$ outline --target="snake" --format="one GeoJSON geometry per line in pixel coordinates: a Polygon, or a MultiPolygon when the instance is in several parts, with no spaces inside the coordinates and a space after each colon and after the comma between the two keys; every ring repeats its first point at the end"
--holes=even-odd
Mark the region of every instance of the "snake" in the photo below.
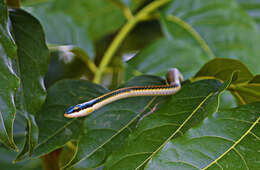
{"type": "Polygon", "coordinates": [[[118,100],[131,97],[142,96],[161,96],[172,95],[178,92],[181,88],[181,83],[184,79],[183,80],[183,76],[180,71],[176,68],[170,68],[167,73],[166,76],[166,84],[162,85],[157,85],[135,86],[123,88],[122,88],[112,91],[100,96],[83,103],[72,106],[68,108],[65,112],[64,116],[68,118],[70,118],[81,117],[86,116],[106,105],[118,100]]]}

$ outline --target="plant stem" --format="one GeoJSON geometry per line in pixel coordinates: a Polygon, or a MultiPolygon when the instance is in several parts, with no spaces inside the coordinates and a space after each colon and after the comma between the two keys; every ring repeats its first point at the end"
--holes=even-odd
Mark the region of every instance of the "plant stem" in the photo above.
{"type": "Polygon", "coordinates": [[[130,9],[122,2],[117,0],[111,0],[111,2],[115,4],[115,5],[121,9],[125,17],[129,20],[133,18],[133,16],[130,9]]]}
{"type": "Polygon", "coordinates": [[[96,83],[100,83],[102,76],[107,66],[111,60],[112,57],[120,45],[127,35],[138,22],[142,20],[142,18],[146,16],[151,12],[155,10],[169,2],[171,1],[169,0],[158,0],[151,3],[145,7],[135,15],[135,16],[128,20],[128,21],[122,28],[110,45],[104,55],[97,70],[93,81],[96,83]]]}
{"type": "Polygon", "coordinates": [[[194,39],[201,45],[201,47],[208,56],[209,58],[210,56],[210,59],[216,58],[216,57],[209,47],[204,39],[187,23],[181,19],[175,16],[171,15],[167,16],[167,18],[168,20],[173,22],[177,24],[187,31],[188,32],[189,32],[194,39]]]}
{"type": "Polygon", "coordinates": [[[8,7],[15,8],[20,8],[21,4],[20,0],[6,0],[6,3],[8,7]]]}

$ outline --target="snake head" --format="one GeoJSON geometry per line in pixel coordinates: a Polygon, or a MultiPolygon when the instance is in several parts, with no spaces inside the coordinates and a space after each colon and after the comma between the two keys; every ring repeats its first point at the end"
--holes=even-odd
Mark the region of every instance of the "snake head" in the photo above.
{"type": "Polygon", "coordinates": [[[65,112],[65,114],[72,114],[73,113],[81,110],[81,105],[74,105],[76,106],[72,106],[68,108],[65,112]]]}
{"type": "Polygon", "coordinates": [[[65,112],[64,116],[68,118],[80,117],[85,116],[93,112],[94,110],[92,106],[93,106],[93,102],[91,101],[92,102],[88,102],[76,105],[68,108],[65,112]]]}

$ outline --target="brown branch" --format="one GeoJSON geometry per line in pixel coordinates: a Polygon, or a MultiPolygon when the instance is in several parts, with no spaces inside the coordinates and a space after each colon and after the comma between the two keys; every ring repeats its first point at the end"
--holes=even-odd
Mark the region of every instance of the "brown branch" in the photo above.
{"type": "Polygon", "coordinates": [[[59,156],[62,149],[58,149],[56,150],[41,157],[41,158],[43,165],[44,170],[60,170],[61,168],[59,166],[59,156]]]}

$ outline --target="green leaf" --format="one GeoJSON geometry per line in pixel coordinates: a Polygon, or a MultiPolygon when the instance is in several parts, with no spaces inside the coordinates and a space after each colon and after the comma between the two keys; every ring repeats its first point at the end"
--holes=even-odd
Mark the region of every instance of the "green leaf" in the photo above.
{"type": "Polygon", "coordinates": [[[22,113],[26,116],[27,120],[27,128],[28,146],[24,146],[25,151],[21,151],[24,153],[28,151],[30,155],[37,142],[38,134],[38,129],[34,119],[34,115],[36,115],[39,111],[46,98],[46,92],[44,84],[44,77],[46,73],[48,68],[49,58],[49,52],[47,47],[45,43],[45,39],[43,30],[38,20],[28,13],[20,9],[11,9],[10,12],[10,19],[12,27],[12,31],[17,48],[17,56],[14,62],[18,74],[21,80],[21,85],[17,94],[16,99],[17,106],[22,113]]]}
{"type": "MultiPolygon", "coordinates": [[[[136,97],[117,101],[102,108],[98,110],[94,113],[88,118],[84,122],[84,127],[85,131],[83,131],[79,140],[77,152],[74,157],[74,159],[64,168],[68,168],[80,162],[86,168],[94,168],[100,166],[105,160],[109,154],[119,149],[123,144],[128,135],[131,131],[131,124],[136,121],[139,116],[153,105],[154,97],[136,97]]],[[[164,84],[164,80],[154,76],[140,76],[133,79],[124,85],[124,87],[131,86],[135,86],[157,84],[164,84]]]]}
{"type": "MultiPolygon", "coordinates": [[[[77,151],[74,160],[67,166],[72,166],[79,162],[86,162],[88,167],[96,167],[103,163],[108,154],[119,148],[117,147],[122,144],[129,133],[129,125],[136,120],[138,116],[153,98],[154,97],[143,97],[138,100],[135,98],[130,98],[125,100],[121,100],[108,105],[96,111],[89,116],[79,119],[68,119],[63,116],[64,112],[69,106],[84,102],[108,92],[108,90],[106,90],[100,86],[86,81],[78,81],[69,80],[65,81],[60,81],[50,88],[48,90],[48,95],[47,100],[37,118],[40,133],[38,145],[33,156],[37,157],[50,152],[65,145],[69,141],[78,141],[77,151]],[[96,134],[101,134],[102,133],[103,137],[96,134]],[[88,163],[92,160],[91,164],[88,163]]],[[[126,86],[154,84],[161,84],[165,82],[158,77],[148,76],[142,76],[136,78],[125,85],[126,86]]]]}
{"type": "Polygon", "coordinates": [[[17,50],[14,42],[10,34],[9,29],[7,24],[8,20],[8,10],[6,4],[5,5],[4,0],[0,0],[0,36],[0,42],[2,46],[2,48],[0,49],[4,50],[8,57],[13,58],[16,56],[16,50],[17,50]]]}
{"type": "MultiPolygon", "coordinates": [[[[75,45],[86,50],[91,58],[93,58],[95,54],[94,47],[94,42],[109,34],[113,33],[121,27],[125,21],[124,13],[121,8],[116,1],[98,0],[100,1],[92,0],[87,1],[83,0],[72,1],[68,0],[54,0],[46,3],[40,3],[39,5],[35,5],[29,6],[28,10],[32,11],[40,20],[42,22],[47,33],[47,39],[49,43],[58,44],[68,44],[75,45]]],[[[136,9],[142,3],[138,2],[131,2],[130,5],[132,9],[136,9]]]]}
{"type": "Polygon", "coordinates": [[[236,99],[232,94],[230,91],[225,91],[221,94],[220,99],[220,103],[219,107],[220,111],[222,109],[226,109],[230,108],[235,107],[238,105],[236,99]]]}
{"type": "Polygon", "coordinates": [[[230,87],[230,90],[233,94],[239,100],[240,104],[252,103],[258,101],[260,101],[260,75],[256,75],[250,82],[236,85],[230,87]]]}
{"type": "Polygon", "coordinates": [[[17,45],[18,49],[18,56],[16,62],[19,76],[21,79],[23,95],[22,97],[23,101],[24,107],[29,114],[35,114],[39,111],[41,106],[45,99],[46,95],[46,91],[44,85],[43,78],[48,70],[49,58],[49,52],[45,42],[44,32],[38,20],[28,13],[20,9],[10,10],[10,17],[15,41],[17,45]]]}
{"type": "Polygon", "coordinates": [[[0,147],[0,161],[1,169],[6,170],[39,170],[43,169],[42,164],[40,159],[36,159],[28,161],[17,163],[16,164],[12,163],[12,161],[15,157],[16,153],[12,152],[9,151],[2,147],[0,147]]]}
{"type": "MultiPolygon", "coordinates": [[[[75,18],[74,20],[72,14],[68,13],[63,9],[62,4],[55,4],[64,2],[59,2],[52,1],[42,4],[37,4],[29,7],[28,10],[38,18],[43,25],[43,27],[46,33],[46,38],[48,43],[58,45],[74,45],[84,49],[93,58],[95,54],[92,38],[91,38],[89,33],[84,24],[76,23],[75,18]]],[[[70,7],[76,8],[73,10],[78,10],[76,4],[78,4],[78,0],[73,6],[74,0],[69,2],[65,2],[70,4],[70,7]]],[[[86,22],[84,18],[79,22],[86,22]]],[[[78,8],[83,8],[82,6],[78,8]]]]}
{"type": "MultiPolygon", "coordinates": [[[[37,170],[42,169],[42,167],[41,160],[39,159],[28,160],[21,162],[16,163],[12,161],[16,158],[17,154],[16,152],[10,152],[10,150],[6,149],[1,143],[0,145],[0,161],[1,169],[16,170],[29,170],[27,169],[33,170],[37,170]]],[[[17,110],[17,111],[14,123],[14,139],[19,150],[21,149],[24,142],[25,132],[26,120],[24,116],[17,110]]]]}
{"type": "Polygon", "coordinates": [[[217,112],[209,115],[201,124],[187,131],[183,136],[173,139],[168,143],[165,146],[149,163],[145,168],[150,170],[155,169],[230,169],[259,169],[260,153],[259,154],[260,140],[259,134],[260,130],[259,118],[260,103],[255,103],[235,108],[217,112]]]}
{"type": "Polygon", "coordinates": [[[3,0],[0,0],[0,120],[1,118],[0,125],[0,139],[3,144],[7,147],[11,149],[17,150],[16,146],[13,139],[13,123],[15,118],[16,110],[14,100],[14,95],[19,85],[19,80],[13,70],[11,62],[11,58],[15,57],[16,53],[16,47],[11,37],[8,29],[7,22],[8,17],[7,8],[3,0]]]}
{"type": "Polygon", "coordinates": [[[204,64],[208,59],[203,53],[203,51],[195,44],[187,43],[183,40],[175,41],[167,38],[163,38],[154,42],[144,49],[134,57],[130,60],[128,62],[131,66],[144,73],[154,74],[162,76],[165,75],[169,68],[173,68],[174,67],[179,68],[185,77],[189,77],[195,74],[196,69],[204,64]],[[189,62],[191,55],[195,59],[191,62],[189,62]]]}
{"type": "MultiPolygon", "coordinates": [[[[188,34],[182,34],[187,31],[183,25],[181,26],[178,20],[173,20],[170,15],[174,16],[189,24],[207,44],[216,57],[226,57],[238,59],[244,63],[254,72],[260,72],[260,67],[255,63],[258,63],[258,56],[259,52],[260,38],[256,23],[254,21],[244,10],[243,11],[235,0],[222,0],[216,1],[206,0],[190,0],[186,1],[176,0],[170,3],[164,12],[168,21],[166,27],[168,29],[164,29],[166,36],[169,36],[173,38],[182,38],[188,41],[193,41],[195,40],[201,44],[199,39],[195,36],[186,36],[188,34]]],[[[191,35],[192,31],[189,31],[191,35]]],[[[203,46],[200,47],[204,49],[203,46]]]]}
{"type": "Polygon", "coordinates": [[[260,83],[260,74],[259,74],[255,76],[249,83],[260,83]]]}
{"type": "Polygon", "coordinates": [[[224,81],[230,78],[230,74],[235,71],[239,71],[238,76],[236,80],[231,83],[234,84],[249,82],[253,77],[252,73],[248,70],[248,69],[243,63],[239,61],[234,59],[222,58],[217,58],[212,60],[207,63],[198,71],[194,77],[195,79],[212,78],[218,79],[224,81]]]}
{"type": "Polygon", "coordinates": [[[83,119],[69,119],[64,117],[65,110],[69,107],[73,105],[87,101],[104,93],[108,91],[100,86],[91,83],[87,81],[75,80],[64,80],[56,83],[47,90],[48,95],[45,103],[36,118],[39,129],[39,142],[33,154],[34,158],[35,157],[41,156],[50,152],[65,145],[69,141],[73,141],[78,139],[80,132],[84,130],[82,127],[82,123],[83,119]]]}
{"type": "Polygon", "coordinates": [[[260,70],[258,59],[260,40],[259,33],[256,25],[252,19],[242,10],[234,0],[221,0],[217,1],[205,0],[187,0],[185,1],[179,0],[172,1],[162,10],[160,19],[162,28],[164,34],[164,38],[153,43],[148,46],[129,61],[129,64],[141,72],[159,75],[163,75],[167,72],[167,68],[172,67],[177,67],[183,72],[185,77],[189,77],[196,72],[198,67],[200,67],[206,62],[216,57],[221,57],[234,58],[238,59],[244,63],[254,72],[259,72],[260,70]]]}
{"type": "Polygon", "coordinates": [[[238,75],[229,88],[230,92],[236,97],[237,101],[241,104],[245,104],[260,101],[260,83],[259,85],[260,80],[260,76],[258,75],[254,77],[253,76],[252,74],[244,64],[237,60],[231,59],[222,58],[218,58],[210,61],[203,66],[194,77],[193,80],[204,79],[210,79],[208,78],[218,79],[222,81],[229,79],[230,74],[235,71],[238,71],[238,75]]]}
{"type": "Polygon", "coordinates": [[[174,95],[169,97],[167,101],[161,103],[157,111],[156,111],[151,115],[143,119],[136,130],[132,132],[122,149],[114,153],[110,156],[105,164],[105,169],[134,169],[143,167],[154,155],[157,152],[172,138],[183,134],[186,130],[200,122],[208,114],[216,111],[218,107],[218,95],[228,86],[230,82],[226,82],[222,87],[218,80],[202,80],[194,83],[183,85],[181,91],[174,95]]]}

